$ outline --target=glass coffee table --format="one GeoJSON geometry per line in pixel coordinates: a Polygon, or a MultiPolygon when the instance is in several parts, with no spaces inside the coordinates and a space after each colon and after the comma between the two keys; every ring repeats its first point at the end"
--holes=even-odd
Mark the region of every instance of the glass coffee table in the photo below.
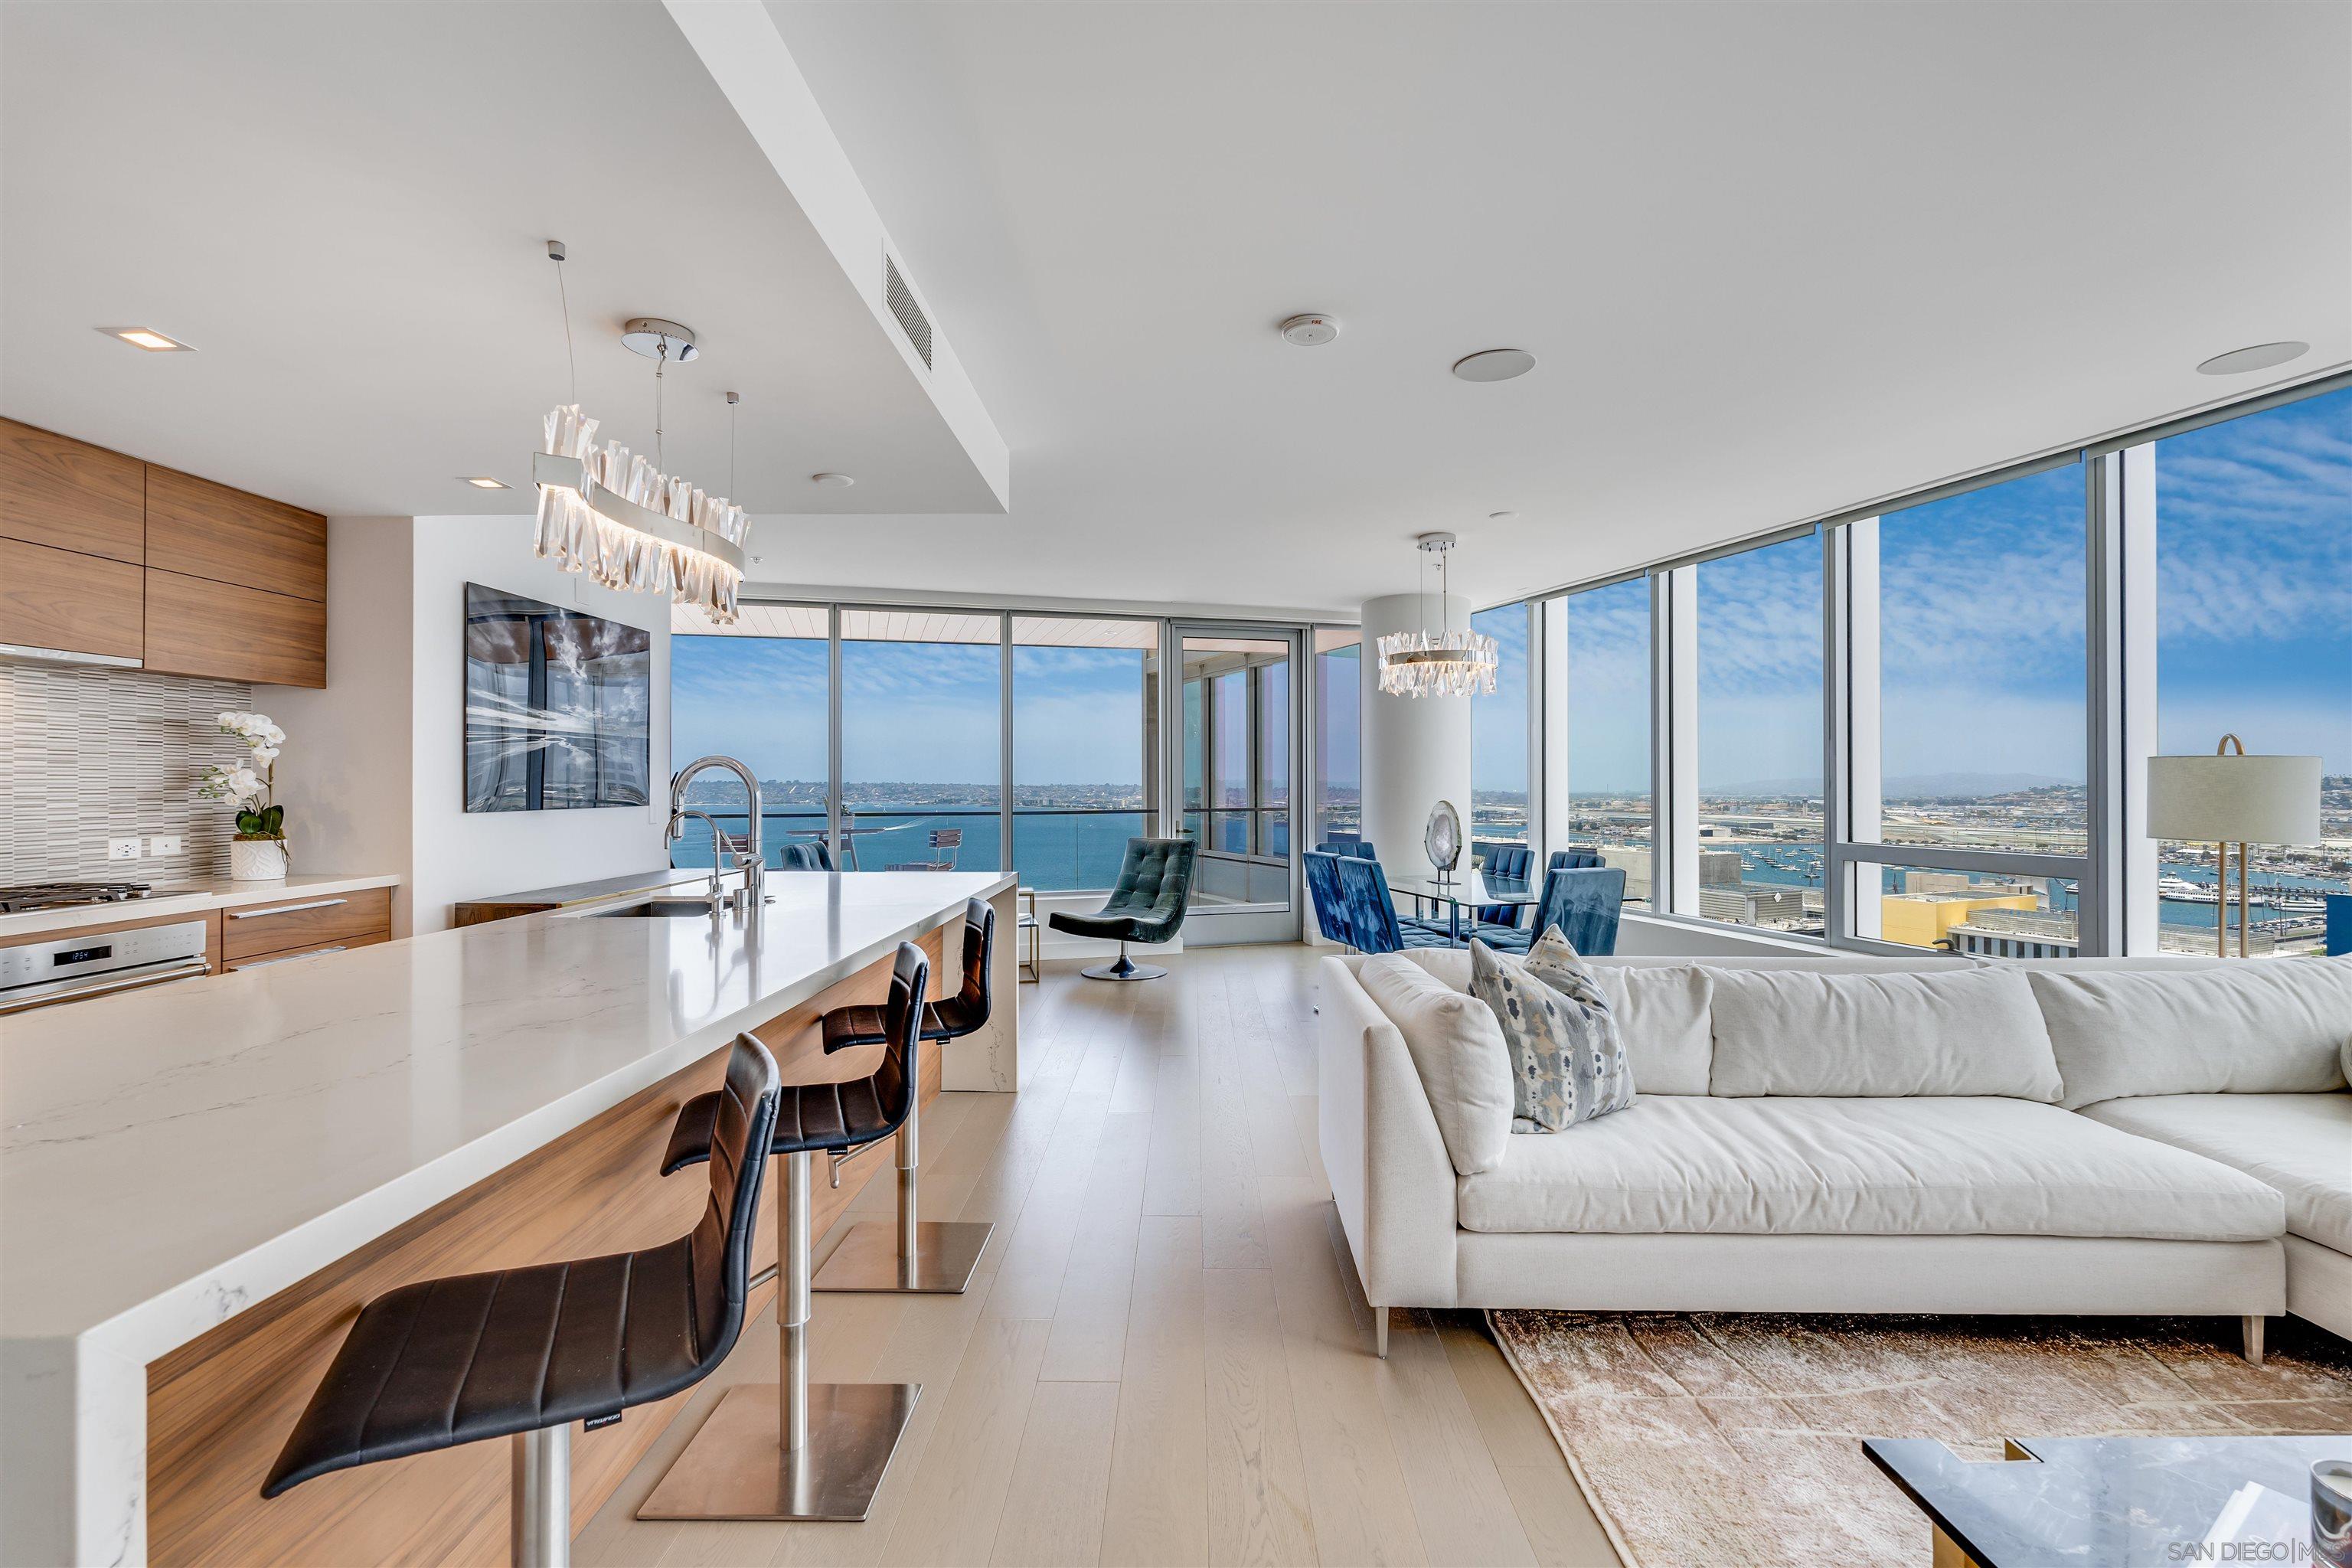
{"type": "Polygon", "coordinates": [[[1465,909],[1469,910],[1468,925],[1474,932],[1476,925],[1475,909],[1489,906],[1532,906],[1540,902],[1540,889],[1527,879],[1487,875],[1474,868],[1442,879],[1433,876],[1402,876],[1390,879],[1391,893],[1440,903],[1445,907],[1449,938],[1458,946],[1464,942],[1465,909]]]}
{"type": "Polygon", "coordinates": [[[2352,1436],[2229,1437],[2005,1439],[2006,1460],[1970,1462],[1935,1439],[1865,1439],[1864,1451],[1928,1518],[1935,1529],[1934,1568],[2052,1568],[2061,1564],[2118,1568],[2201,1563],[2273,1563],[2305,1568],[2312,1564],[2310,1467],[2322,1460],[2352,1458],[2352,1436]],[[2278,1546],[2275,1527],[2302,1535],[2278,1546]]]}

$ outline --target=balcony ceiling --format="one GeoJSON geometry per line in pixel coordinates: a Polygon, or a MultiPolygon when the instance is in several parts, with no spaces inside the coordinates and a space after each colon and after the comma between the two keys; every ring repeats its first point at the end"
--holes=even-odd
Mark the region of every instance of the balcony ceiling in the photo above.
{"type": "Polygon", "coordinates": [[[1123,5],[793,3],[769,9],[1016,457],[1008,518],[863,518],[857,529],[789,535],[802,581],[905,588],[1353,607],[1414,584],[1413,533],[1442,526],[1463,535],[1454,585],[1487,603],[1804,518],[2315,372],[2352,358],[2352,8],[2340,5],[1123,5]],[[2193,372],[2214,353],[2289,337],[2315,344],[2292,366],[2224,381],[2193,372]],[[1540,356],[1526,378],[1477,386],[1447,374],[1462,353],[1507,344],[1540,356]],[[1306,351],[1281,342],[1275,323],[1308,309],[1342,318],[1337,343],[1306,351]]]}

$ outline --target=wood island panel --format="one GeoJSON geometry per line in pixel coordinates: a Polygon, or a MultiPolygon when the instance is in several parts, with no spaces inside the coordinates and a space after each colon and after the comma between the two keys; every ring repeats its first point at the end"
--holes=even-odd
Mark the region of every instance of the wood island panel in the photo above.
{"type": "MultiPolygon", "coordinates": [[[[276,1563],[505,1564],[508,1555],[509,1442],[482,1442],[327,1475],[266,1502],[258,1489],[276,1454],[365,1300],[416,1279],[616,1252],[659,1243],[692,1228],[709,1189],[699,1168],[664,1179],[658,1166],[677,1107],[720,1080],[727,1051],[724,1047],[539,1151],[149,1365],[149,1559],[157,1565],[276,1563]]],[[[758,1028],[790,1084],[853,1079],[874,1070],[879,1047],[824,1056],[816,1021],[830,1007],[885,998],[891,967],[887,957],[758,1028]]],[[[690,1388],[667,1401],[631,1409],[617,1426],[574,1434],[572,1514],[575,1533],[608,1498],[694,1392],[690,1388]]],[[[877,1150],[845,1166],[839,1189],[816,1183],[812,1232],[822,1237],[869,1180],[895,1174],[890,1154],[877,1150]]],[[[774,1263],[773,1200],[782,1172],[771,1161],[752,1254],[755,1274],[774,1263]]],[[[924,1046],[919,1082],[926,1104],[939,1093],[939,1048],[924,1046]]],[[[922,938],[938,990],[943,931],[922,938]]],[[[754,1289],[749,1312],[754,1317],[774,1295],[772,1284],[754,1289]]]]}

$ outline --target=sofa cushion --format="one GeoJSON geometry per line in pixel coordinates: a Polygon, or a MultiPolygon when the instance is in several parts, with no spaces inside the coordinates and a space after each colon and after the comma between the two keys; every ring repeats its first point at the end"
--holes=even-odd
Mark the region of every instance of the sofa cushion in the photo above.
{"type": "Polygon", "coordinates": [[[1357,973],[1360,984],[1404,1038],[1454,1167],[1463,1175],[1486,1171],[1500,1163],[1509,1143],[1514,1089],[1510,1058],[1496,1017],[1485,1003],[1450,986],[1402,953],[1368,958],[1357,973]]]}
{"type": "Polygon", "coordinates": [[[2021,972],[1980,968],[1913,973],[1717,972],[1713,975],[1711,1093],[1717,1096],[2004,1096],[2054,1102],[2064,1088],[2031,984],[2021,972]]]}
{"type": "Polygon", "coordinates": [[[1545,962],[1541,972],[1475,939],[1472,944],[1472,994],[1487,1005],[1501,1027],[1515,1076],[1513,1131],[1558,1132],[1624,1108],[1634,1099],[1634,1084],[1607,999],[1597,990],[1568,943],[1554,931],[1537,942],[1535,951],[1545,962]]]}
{"type": "Polygon", "coordinates": [[[1713,1048],[1710,1012],[1713,984],[1706,969],[1687,964],[1660,968],[1628,968],[1591,963],[1591,977],[1614,1013],[1636,1087],[1641,1094],[1702,1095],[1708,1093],[1713,1048]]]}
{"type": "MultiPolygon", "coordinates": [[[[1685,961],[1652,963],[1588,958],[1584,961],[1617,1018],[1621,1037],[1639,1093],[1706,1095],[1713,1049],[1709,1014],[1712,985],[1708,968],[1685,961]]],[[[1412,951],[1409,959],[1456,989],[1469,989],[1470,962],[1467,949],[1433,949],[1412,951]]]]}
{"type": "Polygon", "coordinates": [[[1926,1097],[1910,1099],[1646,1097],[1565,1137],[1517,1137],[1502,1166],[1456,1182],[1459,1223],[1470,1231],[1769,1234],[2073,1236],[2203,1240],[2261,1240],[2282,1234],[2284,1208],[2276,1190],[2225,1164],[2048,1106],[2011,1098],[1926,1097]]]}
{"type": "Polygon", "coordinates": [[[2352,1092],[2300,1094],[2223,1094],[2139,1097],[2112,1100],[2087,1108],[2082,1114],[2142,1137],[2158,1140],[2232,1166],[2278,1190],[2284,1196],[2287,1230],[2338,1251],[2352,1254],[2352,1092]]]}
{"type": "Polygon", "coordinates": [[[2352,1030],[2352,956],[2281,959],[2184,971],[2032,968],[2025,973],[2041,1005],[2064,1082],[2063,1105],[2078,1107],[2124,1096],[2231,1092],[2261,1094],[2321,1092],[2346,1087],[2343,1047],[2352,1030]]]}

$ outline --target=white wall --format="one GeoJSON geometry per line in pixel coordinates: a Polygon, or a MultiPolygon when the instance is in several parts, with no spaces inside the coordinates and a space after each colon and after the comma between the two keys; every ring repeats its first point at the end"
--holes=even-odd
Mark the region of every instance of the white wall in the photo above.
{"type": "Polygon", "coordinates": [[[1629,911],[1622,915],[1615,952],[1620,956],[1714,958],[1790,956],[1823,956],[1831,951],[1819,942],[1805,942],[1725,923],[1675,920],[1629,911]]]}
{"type": "Polygon", "coordinates": [[[651,869],[666,864],[667,779],[669,773],[669,605],[662,596],[609,591],[533,555],[530,521],[517,518],[447,517],[415,519],[412,792],[415,930],[436,930],[446,924],[451,902],[651,869]],[[652,631],[651,794],[644,807],[470,814],[463,811],[463,651],[465,590],[468,582],[581,609],[652,631]]]}
{"type": "Polygon", "coordinates": [[[652,595],[614,593],[535,557],[527,517],[338,518],[330,521],[328,688],[319,691],[257,688],[255,703],[278,719],[289,736],[280,778],[301,871],[397,871],[404,880],[394,911],[397,934],[444,930],[456,901],[656,868],[667,864],[665,781],[669,772],[668,602],[652,595]],[[651,800],[643,807],[467,815],[463,803],[463,647],[465,588],[470,583],[587,610],[652,632],[651,800]]]}
{"type": "Polygon", "coordinates": [[[1439,799],[1451,800],[1461,816],[1466,859],[1472,819],[1471,702],[1465,698],[1411,698],[1382,693],[1379,687],[1377,639],[1390,633],[1434,628],[1442,608],[1450,626],[1465,626],[1472,609],[1461,595],[1442,605],[1438,595],[1384,595],[1362,605],[1361,722],[1362,837],[1372,841],[1390,877],[1430,874],[1423,847],[1424,828],[1431,810],[1439,799]]]}

